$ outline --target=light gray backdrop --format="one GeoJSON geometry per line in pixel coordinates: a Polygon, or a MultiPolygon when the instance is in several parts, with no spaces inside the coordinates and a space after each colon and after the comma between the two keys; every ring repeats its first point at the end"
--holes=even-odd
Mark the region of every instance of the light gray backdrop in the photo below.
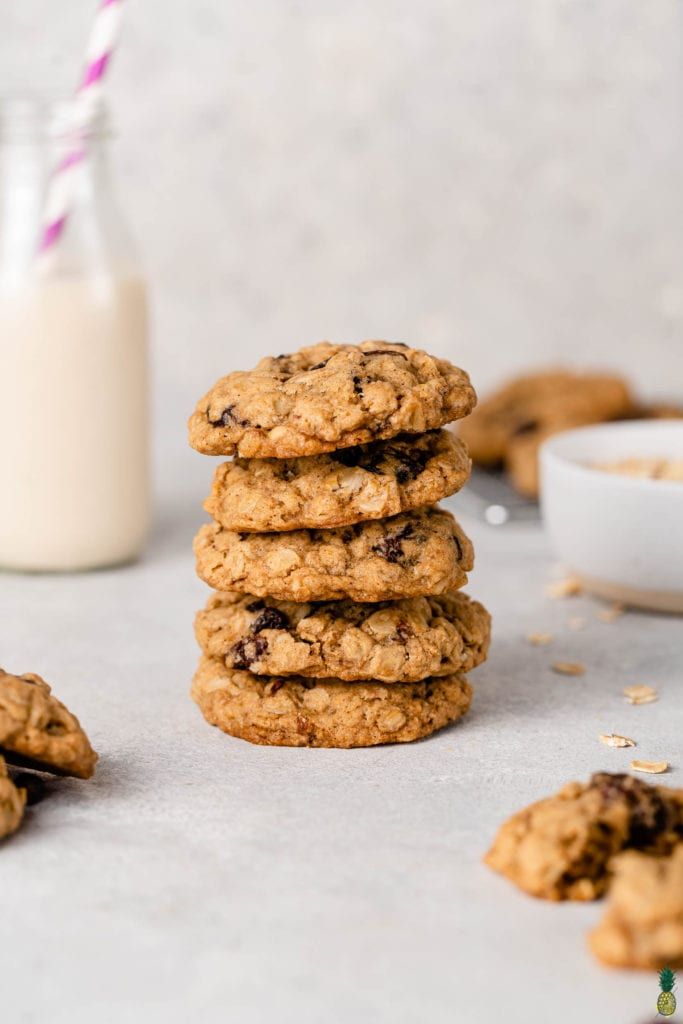
{"type": "MultiPolygon", "coordinates": [[[[449,356],[469,370],[481,391],[517,366],[551,360],[613,364],[628,370],[649,390],[666,393],[683,380],[683,321],[681,7],[675,0],[421,0],[129,0],[124,38],[111,75],[111,97],[119,132],[116,154],[123,197],[143,249],[153,288],[157,375],[156,416],[161,475],[179,465],[198,483],[207,477],[205,464],[183,453],[185,420],[192,404],[216,376],[267,352],[279,352],[324,337],[348,341],[371,335],[411,341],[449,356]]],[[[13,0],[0,11],[0,91],[73,85],[95,0],[13,0]]]]}

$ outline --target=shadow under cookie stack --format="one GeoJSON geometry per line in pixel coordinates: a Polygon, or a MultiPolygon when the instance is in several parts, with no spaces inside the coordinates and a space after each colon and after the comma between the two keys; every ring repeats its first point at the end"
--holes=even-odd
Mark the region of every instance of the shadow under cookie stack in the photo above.
{"type": "Polygon", "coordinates": [[[234,456],[218,468],[205,507],[214,521],[202,526],[194,542],[198,575],[215,591],[194,624],[202,655],[191,693],[208,722],[235,736],[266,745],[353,747],[416,740],[460,718],[469,710],[472,690],[464,674],[486,659],[491,619],[483,606],[460,591],[473,564],[472,545],[452,515],[434,504],[463,487],[470,474],[470,461],[464,444],[442,426],[471,412],[477,400],[466,372],[402,344],[368,341],[357,346],[322,343],[292,354],[263,359],[252,372],[234,372],[221,379],[200,402],[189,423],[190,444],[202,454],[234,456]]]}

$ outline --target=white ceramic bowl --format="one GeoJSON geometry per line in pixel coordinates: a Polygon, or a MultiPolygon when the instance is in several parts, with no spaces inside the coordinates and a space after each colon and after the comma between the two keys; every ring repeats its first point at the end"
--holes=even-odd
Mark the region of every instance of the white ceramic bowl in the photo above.
{"type": "Polygon", "coordinates": [[[541,502],[544,521],[559,558],[582,580],[585,588],[603,597],[646,608],[683,613],[683,482],[634,478],[591,468],[587,464],[639,457],[683,459],[683,420],[652,420],[602,424],[573,430],[550,438],[541,449],[541,502]]]}

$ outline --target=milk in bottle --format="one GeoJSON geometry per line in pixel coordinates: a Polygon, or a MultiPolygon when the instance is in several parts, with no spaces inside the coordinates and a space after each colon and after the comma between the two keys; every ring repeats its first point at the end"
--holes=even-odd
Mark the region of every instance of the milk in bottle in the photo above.
{"type": "Polygon", "coordinates": [[[149,516],[147,317],[146,289],[119,211],[114,204],[104,156],[105,119],[102,111],[94,121],[86,141],[87,157],[75,176],[69,214],[62,237],[46,258],[36,258],[47,172],[65,143],[68,106],[17,101],[0,105],[0,568],[26,570],[78,570],[117,564],[137,557],[145,541],[149,516]]]}

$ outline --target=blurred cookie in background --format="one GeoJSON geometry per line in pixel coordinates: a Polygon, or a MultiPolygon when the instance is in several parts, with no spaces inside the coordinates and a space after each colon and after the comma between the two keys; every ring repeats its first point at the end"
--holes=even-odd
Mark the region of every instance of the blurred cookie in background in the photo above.
{"type": "Polygon", "coordinates": [[[481,468],[496,469],[503,468],[515,489],[525,497],[536,499],[539,493],[539,476],[538,453],[543,442],[550,436],[572,428],[623,419],[683,417],[683,407],[672,404],[642,404],[636,400],[627,381],[623,377],[602,373],[587,373],[558,369],[551,369],[518,376],[481,401],[475,410],[458,428],[458,436],[467,444],[473,463],[481,468]]]}
{"type": "Polygon", "coordinates": [[[671,403],[656,403],[639,406],[636,411],[637,418],[654,419],[683,419],[683,405],[678,405],[671,403]]]}
{"type": "MultiPolygon", "coordinates": [[[[669,857],[656,857],[631,850],[614,858],[611,867],[613,881],[605,914],[589,937],[590,948],[598,959],[611,966],[655,970],[677,968],[683,967],[683,844],[678,844],[669,857]]],[[[658,1007],[663,1015],[669,1015],[665,1008],[671,1005],[671,999],[660,996],[658,1007]]],[[[666,983],[666,973],[663,978],[662,992],[670,992],[674,985],[666,983]]]]}

